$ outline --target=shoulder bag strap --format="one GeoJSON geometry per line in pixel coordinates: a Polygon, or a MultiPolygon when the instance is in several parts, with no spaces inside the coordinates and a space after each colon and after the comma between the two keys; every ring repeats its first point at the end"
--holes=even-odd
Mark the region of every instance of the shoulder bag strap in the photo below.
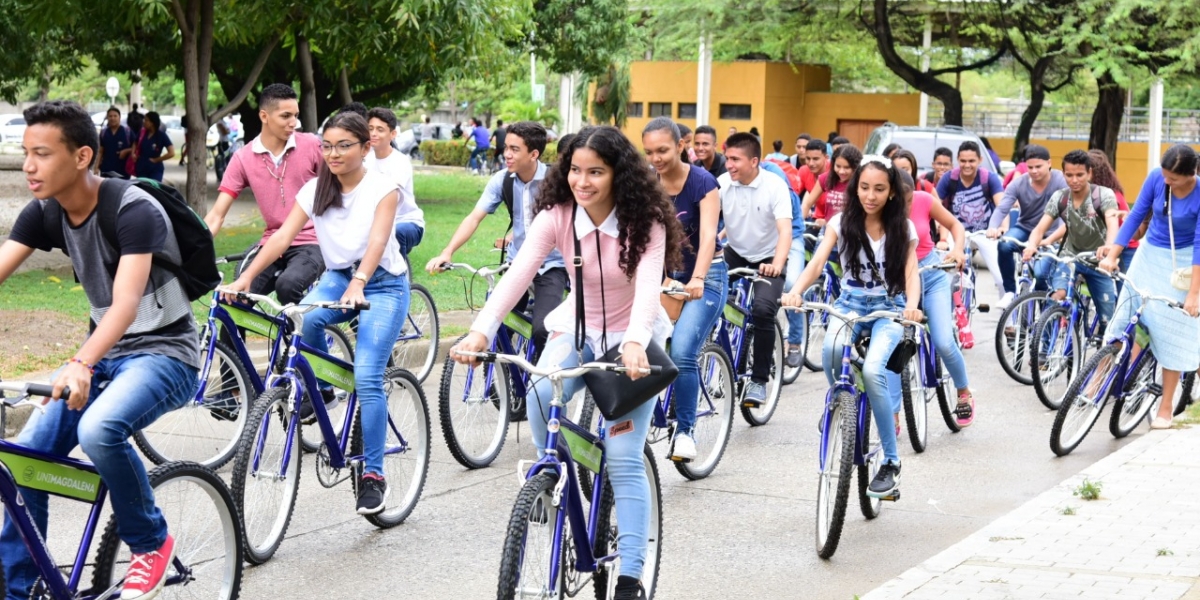
{"type": "Polygon", "coordinates": [[[1175,242],[1173,232],[1173,222],[1171,204],[1170,187],[1164,182],[1164,201],[1168,222],[1172,259],[1172,272],[1177,268],[1176,261],[1176,257],[1175,242]]]}
{"type": "Polygon", "coordinates": [[[582,352],[586,339],[585,312],[583,285],[583,262],[581,254],[581,246],[575,226],[576,222],[577,205],[573,203],[570,223],[571,233],[574,244],[574,255],[573,263],[576,275],[572,292],[576,297],[575,345],[577,351],[582,358],[582,352]]]}

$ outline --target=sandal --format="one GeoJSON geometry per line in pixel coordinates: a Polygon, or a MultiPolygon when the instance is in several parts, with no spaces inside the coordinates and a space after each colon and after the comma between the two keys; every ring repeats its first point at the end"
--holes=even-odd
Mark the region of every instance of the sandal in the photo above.
{"type": "Polygon", "coordinates": [[[973,395],[969,391],[958,394],[958,402],[954,410],[955,420],[960,429],[968,427],[972,424],[975,416],[973,395]]]}
{"type": "Polygon", "coordinates": [[[1155,430],[1160,430],[1171,429],[1173,420],[1171,418],[1155,417],[1150,424],[1150,429],[1155,430]]]}

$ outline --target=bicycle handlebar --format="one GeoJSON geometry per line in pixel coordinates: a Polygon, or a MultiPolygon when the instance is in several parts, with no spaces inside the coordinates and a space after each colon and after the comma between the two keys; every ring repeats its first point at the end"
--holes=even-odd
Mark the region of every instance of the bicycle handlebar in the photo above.
{"type": "Polygon", "coordinates": [[[954,262],[941,263],[941,264],[925,266],[919,268],[919,272],[925,272],[937,270],[947,271],[956,270],[958,269],[958,264],[954,262]]]}
{"type": "Polygon", "coordinates": [[[1184,312],[1183,304],[1169,297],[1158,296],[1146,293],[1141,290],[1123,273],[1117,272],[1110,275],[1120,280],[1145,301],[1150,301],[1150,300],[1162,302],[1166,304],[1170,307],[1184,312]]]}
{"type": "Polygon", "coordinates": [[[481,277],[489,278],[501,274],[510,268],[511,263],[505,263],[495,267],[482,267],[478,268],[466,263],[444,263],[441,267],[442,271],[460,270],[464,270],[481,277]]]}
{"type": "Polygon", "coordinates": [[[738,277],[748,279],[752,281],[765,281],[757,269],[746,267],[739,268],[728,270],[728,277],[738,277]]]}
{"type": "Polygon", "coordinates": [[[807,312],[823,311],[848,324],[858,321],[873,320],[882,318],[891,320],[901,324],[917,327],[923,326],[927,321],[927,317],[923,318],[921,322],[917,322],[905,319],[901,313],[890,311],[874,311],[865,315],[852,316],[839,312],[831,305],[823,303],[808,302],[799,307],[788,306],[782,307],[788,310],[807,312]]]}
{"type": "Polygon", "coordinates": [[[329,301],[317,302],[301,305],[294,304],[282,305],[269,296],[240,291],[234,291],[220,286],[216,291],[220,293],[232,295],[241,300],[249,300],[266,304],[282,314],[303,314],[319,308],[350,310],[370,310],[370,302],[366,301],[353,305],[329,301]]]}
{"type": "MultiPolygon", "coordinates": [[[[10,381],[8,382],[0,382],[0,402],[9,407],[18,407],[27,404],[33,405],[39,410],[45,411],[43,405],[39,402],[30,401],[30,397],[35,396],[50,398],[53,393],[53,384],[10,381]],[[9,397],[2,392],[15,392],[19,395],[13,397],[9,397]]],[[[65,399],[71,395],[71,387],[64,387],[60,398],[65,399]]]]}
{"type": "Polygon", "coordinates": [[[242,253],[234,254],[218,257],[215,261],[217,265],[231,263],[238,263],[245,259],[248,253],[244,252],[242,253]]]}
{"type": "MultiPolygon", "coordinates": [[[[618,363],[596,362],[590,362],[571,368],[539,368],[520,356],[508,354],[491,352],[475,352],[460,350],[454,350],[458,355],[477,358],[484,362],[496,362],[512,364],[536,376],[557,378],[561,379],[579,377],[590,371],[600,370],[623,373],[630,370],[618,363]]],[[[653,365],[649,368],[639,369],[644,374],[656,375],[661,373],[662,367],[653,365]]]]}
{"type": "Polygon", "coordinates": [[[690,293],[683,288],[670,286],[663,286],[660,291],[664,294],[675,297],[681,297],[685,298],[690,297],[690,293]]]}

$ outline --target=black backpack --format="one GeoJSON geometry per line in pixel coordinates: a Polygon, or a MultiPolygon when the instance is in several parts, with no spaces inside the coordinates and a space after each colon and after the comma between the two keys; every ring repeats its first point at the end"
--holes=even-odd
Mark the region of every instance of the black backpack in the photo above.
{"type": "MultiPolygon", "coordinates": [[[[178,265],[158,256],[154,257],[153,264],[168,271],[178,278],[189,299],[193,301],[208,294],[221,283],[221,275],[217,268],[213,237],[206,224],[190,207],[179,192],[174,188],[154,180],[143,178],[125,179],[115,174],[106,174],[100,186],[96,216],[102,236],[114,249],[119,249],[116,222],[122,199],[129,186],[135,186],[156,199],[163,208],[171,222],[182,260],[178,265]]],[[[55,199],[45,201],[43,209],[44,228],[53,246],[67,253],[62,224],[65,212],[55,199]]],[[[111,276],[115,276],[116,264],[107,265],[111,276]]]]}

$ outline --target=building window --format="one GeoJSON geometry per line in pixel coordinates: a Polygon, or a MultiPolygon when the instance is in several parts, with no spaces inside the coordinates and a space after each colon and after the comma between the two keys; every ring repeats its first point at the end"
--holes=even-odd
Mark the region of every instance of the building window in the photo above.
{"type": "Polygon", "coordinates": [[[640,102],[630,102],[627,106],[627,117],[634,118],[638,118],[643,117],[643,108],[644,104],[640,102]]]}
{"type": "Polygon", "coordinates": [[[719,104],[719,118],[723,120],[751,120],[751,106],[744,104],[719,104]]]}
{"type": "Polygon", "coordinates": [[[696,117],[697,108],[695,103],[680,103],[678,106],[678,119],[695,119],[696,117]]]}
{"type": "Polygon", "coordinates": [[[671,103],[650,103],[649,112],[650,117],[657,117],[661,116],[670,117],[672,112],[672,107],[671,103]]]}

